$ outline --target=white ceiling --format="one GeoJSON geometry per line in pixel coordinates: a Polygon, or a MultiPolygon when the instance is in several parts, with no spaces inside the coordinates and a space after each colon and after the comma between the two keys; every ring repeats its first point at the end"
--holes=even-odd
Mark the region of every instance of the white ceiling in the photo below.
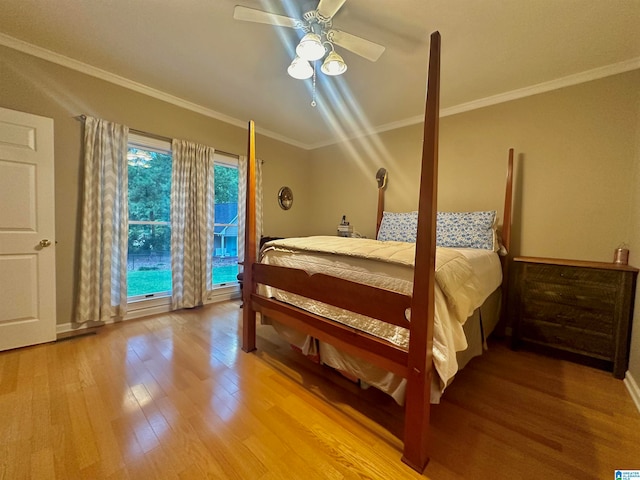
{"type": "Polygon", "coordinates": [[[311,81],[292,80],[286,73],[299,33],[292,29],[233,20],[233,8],[237,4],[295,17],[308,1],[280,0],[0,0],[0,44],[8,45],[169,100],[243,126],[249,118],[255,120],[260,132],[309,149],[358,132],[384,129],[418,121],[423,112],[429,34],[437,29],[442,34],[442,69],[441,108],[448,114],[640,67],[640,0],[348,0],[333,20],[334,27],[387,46],[379,61],[372,63],[338,47],[349,69],[341,78],[318,75],[318,107],[311,107],[311,81]]]}

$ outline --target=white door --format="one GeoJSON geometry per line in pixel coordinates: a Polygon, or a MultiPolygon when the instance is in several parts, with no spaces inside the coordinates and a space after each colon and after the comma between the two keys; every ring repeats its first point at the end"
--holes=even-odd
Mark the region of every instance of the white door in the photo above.
{"type": "Polygon", "coordinates": [[[0,108],[0,351],[50,341],[56,340],[54,189],[53,119],[0,108]]]}

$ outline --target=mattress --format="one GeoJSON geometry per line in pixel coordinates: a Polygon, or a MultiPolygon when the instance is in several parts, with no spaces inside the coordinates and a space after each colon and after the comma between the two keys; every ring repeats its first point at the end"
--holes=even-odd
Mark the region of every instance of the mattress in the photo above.
{"type": "MultiPolygon", "coordinates": [[[[433,356],[436,373],[432,401],[436,402],[459,368],[457,352],[466,350],[468,346],[465,325],[467,320],[501,284],[502,274],[498,255],[490,250],[437,248],[433,356]],[[448,276],[456,277],[454,287],[448,284],[448,276]],[[445,267],[455,266],[442,280],[445,267]]],[[[285,239],[267,243],[263,249],[261,262],[269,264],[302,269],[312,273],[322,273],[406,294],[412,294],[415,245],[402,242],[379,242],[375,240],[334,237],[307,237],[298,239],[285,239]]],[[[354,357],[345,355],[326,343],[319,344],[309,337],[274,323],[276,330],[288,341],[310,356],[318,356],[322,362],[363,379],[393,396],[399,404],[403,402],[404,395],[402,378],[369,365],[354,357]]],[[[408,330],[401,328],[275,289],[260,285],[257,293],[295,305],[322,316],[350,325],[387,340],[403,348],[408,347],[408,330]]]]}

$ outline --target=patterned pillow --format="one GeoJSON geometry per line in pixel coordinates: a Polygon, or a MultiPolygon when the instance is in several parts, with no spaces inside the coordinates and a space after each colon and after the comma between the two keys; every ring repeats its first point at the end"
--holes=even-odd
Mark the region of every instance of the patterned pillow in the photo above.
{"type": "Polygon", "coordinates": [[[474,212],[437,212],[436,245],[443,247],[487,249],[496,251],[498,247],[495,225],[496,219],[496,211],[478,211],[474,212]]]}
{"type": "Polygon", "coordinates": [[[393,241],[416,242],[417,226],[418,212],[396,213],[384,211],[377,239],[383,241],[393,241]]]}

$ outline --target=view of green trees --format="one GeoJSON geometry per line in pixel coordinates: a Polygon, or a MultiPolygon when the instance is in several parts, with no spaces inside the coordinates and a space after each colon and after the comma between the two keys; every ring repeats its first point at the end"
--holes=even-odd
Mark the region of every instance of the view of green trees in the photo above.
{"type": "Polygon", "coordinates": [[[219,165],[214,165],[215,189],[215,203],[238,203],[238,169],[219,165]]]}
{"type": "MultiPolygon", "coordinates": [[[[129,203],[129,221],[170,222],[171,168],[172,164],[170,155],[162,153],[131,148],[129,152],[129,158],[136,157],[129,160],[128,177],[129,203]]],[[[170,228],[166,226],[144,225],[131,225],[129,231],[129,253],[133,254],[146,252],[169,250],[170,242],[170,228]]]]}
{"type": "MultiPolygon", "coordinates": [[[[170,206],[172,163],[170,154],[131,147],[129,151],[128,158],[129,225],[128,240],[128,296],[135,296],[171,290],[170,223],[170,206]]],[[[214,168],[215,182],[215,203],[238,203],[238,169],[216,164],[214,168]]],[[[213,282],[218,283],[234,281],[237,273],[237,258],[218,259],[214,258],[213,282]]]]}

